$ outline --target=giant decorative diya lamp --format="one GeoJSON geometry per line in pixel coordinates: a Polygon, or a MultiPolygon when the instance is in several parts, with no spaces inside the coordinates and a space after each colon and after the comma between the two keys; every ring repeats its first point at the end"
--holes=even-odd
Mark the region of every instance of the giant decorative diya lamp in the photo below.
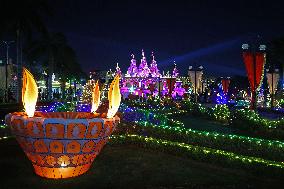
{"type": "Polygon", "coordinates": [[[6,115],[5,120],[10,127],[18,142],[31,162],[37,175],[48,178],[65,178],[77,176],[87,172],[95,158],[106,143],[109,137],[119,121],[119,117],[115,115],[119,107],[121,98],[119,86],[119,76],[116,76],[111,85],[108,93],[109,107],[108,112],[100,114],[95,112],[100,104],[100,92],[98,82],[93,90],[92,101],[92,112],[53,112],[49,113],[35,112],[35,108],[37,99],[38,91],[36,83],[32,75],[28,70],[24,68],[23,73],[23,79],[22,98],[25,112],[16,112],[6,115]]]}

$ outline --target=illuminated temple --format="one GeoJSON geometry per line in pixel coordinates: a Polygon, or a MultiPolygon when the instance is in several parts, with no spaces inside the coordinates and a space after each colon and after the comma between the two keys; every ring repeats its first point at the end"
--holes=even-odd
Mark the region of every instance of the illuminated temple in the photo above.
{"type": "Polygon", "coordinates": [[[155,59],[154,53],[152,51],[151,58],[151,62],[149,66],[144,52],[142,49],[142,55],[139,66],[136,60],[134,54],[131,55],[130,65],[127,70],[126,74],[122,74],[121,70],[117,64],[115,73],[121,75],[122,79],[121,80],[121,91],[123,98],[127,98],[144,97],[142,98],[151,97],[159,97],[166,96],[179,97],[183,97],[186,92],[186,88],[188,88],[185,83],[179,75],[179,72],[175,63],[175,65],[171,75],[170,72],[165,73],[161,73],[158,67],[157,62],[155,59]]]}

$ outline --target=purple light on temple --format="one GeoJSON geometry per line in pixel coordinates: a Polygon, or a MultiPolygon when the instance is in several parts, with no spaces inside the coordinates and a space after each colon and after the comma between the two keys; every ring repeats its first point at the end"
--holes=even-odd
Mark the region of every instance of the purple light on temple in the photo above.
{"type": "Polygon", "coordinates": [[[131,77],[136,77],[138,73],[138,71],[135,58],[134,59],[134,54],[132,54],[131,57],[132,57],[130,67],[128,69],[126,76],[131,77]]]}
{"type": "Polygon", "coordinates": [[[149,69],[145,55],[143,49],[142,51],[142,57],[140,65],[139,64],[138,75],[140,77],[148,77],[150,73],[150,69],[149,69]]]}
{"type": "MultiPolygon", "coordinates": [[[[171,75],[169,71],[165,74],[161,74],[159,68],[158,70],[158,65],[153,52],[151,53],[152,59],[150,64],[148,68],[148,64],[143,49],[142,54],[141,62],[139,66],[136,65],[136,61],[133,54],[131,56],[131,62],[126,74],[122,74],[121,85],[121,93],[124,99],[131,97],[128,95],[136,95],[140,97],[144,97],[146,98],[150,96],[155,97],[159,96],[160,97],[174,94],[175,97],[182,97],[186,91],[181,85],[174,85],[179,79],[179,71],[175,63],[175,65],[171,75]],[[168,83],[169,79],[171,81],[168,83]]],[[[117,73],[121,73],[120,67],[116,66],[117,73]]]]}
{"type": "Polygon", "coordinates": [[[155,60],[154,54],[152,51],[152,63],[150,64],[150,68],[151,76],[154,77],[160,77],[161,75],[159,72],[159,70],[157,66],[157,64],[155,60]]]}
{"type": "Polygon", "coordinates": [[[116,75],[119,75],[121,78],[121,70],[117,62],[116,71],[116,75]]]}
{"type": "Polygon", "coordinates": [[[176,65],[175,60],[174,63],[174,67],[172,77],[176,77],[175,78],[179,76],[179,72],[176,65]]]}

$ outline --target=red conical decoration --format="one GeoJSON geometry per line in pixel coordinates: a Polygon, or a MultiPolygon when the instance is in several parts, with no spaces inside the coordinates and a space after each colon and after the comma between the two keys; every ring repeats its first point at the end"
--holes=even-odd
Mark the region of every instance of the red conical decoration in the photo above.
{"type": "Polygon", "coordinates": [[[221,82],[222,84],[222,88],[224,93],[227,94],[229,90],[230,79],[228,78],[224,79],[223,78],[221,82]]]}
{"type": "Polygon", "coordinates": [[[263,73],[265,61],[265,53],[260,52],[256,52],[256,57],[255,55],[256,61],[255,70],[254,68],[253,57],[253,53],[251,52],[243,52],[243,57],[246,68],[248,78],[251,90],[253,92],[259,87],[262,80],[263,73]],[[256,73],[255,82],[254,79],[254,71],[256,73]],[[257,84],[256,85],[256,86],[253,85],[257,84]]]}

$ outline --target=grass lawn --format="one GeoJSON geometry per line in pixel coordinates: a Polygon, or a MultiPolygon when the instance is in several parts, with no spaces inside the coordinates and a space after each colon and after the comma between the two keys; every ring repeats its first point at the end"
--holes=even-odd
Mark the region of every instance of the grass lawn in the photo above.
{"type": "Polygon", "coordinates": [[[45,179],[35,175],[30,163],[14,139],[0,140],[1,153],[0,164],[1,171],[0,189],[9,188],[42,188],[66,188],[70,189],[97,188],[279,188],[284,181],[265,177],[260,173],[257,175],[253,175],[243,170],[225,168],[210,164],[197,162],[183,157],[179,157],[159,152],[149,150],[132,146],[115,146],[107,145],[96,159],[93,164],[90,170],[85,174],[76,178],[60,180],[45,179]]]}
{"type": "Polygon", "coordinates": [[[204,118],[194,117],[190,115],[186,115],[188,116],[180,116],[176,118],[178,120],[184,123],[185,127],[186,128],[190,128],[195,130],[206,131],[210,131],[210,132],[214,131],[219,133],[230,134],[237,134],[239,131],[235,129],[227,127],[225,126],[227,125],[222,125],[221,123],[213,122],[215,121],[208,120],[204,118]]]}

